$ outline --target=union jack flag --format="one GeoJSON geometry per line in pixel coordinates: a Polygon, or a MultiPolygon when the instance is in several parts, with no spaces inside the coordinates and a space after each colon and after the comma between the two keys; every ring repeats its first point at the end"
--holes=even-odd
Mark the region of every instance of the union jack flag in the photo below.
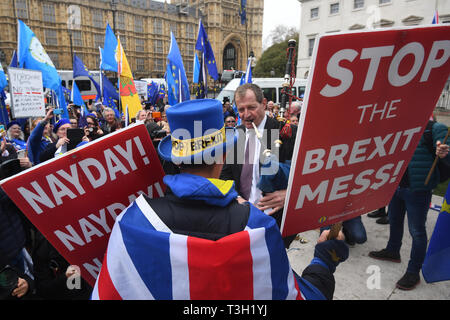
{"type": "Polygon", "coordinates": [[[117,299],[162,299],[166,300],[179,299],[304,299],[298,284],[289,263],[280,233],[275,221],[252,206],[245,230],[214,241],[173,233],[163,222],[153,210],[142,195],[117,217],[111,234],[101,270],[93,290],[92,299],[112,300],[117,299]]]}

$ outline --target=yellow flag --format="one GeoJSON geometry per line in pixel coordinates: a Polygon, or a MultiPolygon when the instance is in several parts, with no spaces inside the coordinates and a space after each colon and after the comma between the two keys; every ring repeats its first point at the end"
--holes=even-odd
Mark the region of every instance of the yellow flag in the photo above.
{"type": "Polygon", "coordinates": [[[122,76],[130,78],[132,78],[132,74],[124,51],[120,41],[120,37],[118,37],[118,43],[116,53],[116,60],[118,63],[118,73],[122,76]]]}
{"type": "Polygon", "coordinates": [[[119,79],[120,82],[119,91],[121,99],[122,108],[128,105],[129,119],[134,118],[138,111],[142,109],[141,103],[135,86],[130,68],[124,51],[121,45],[120,38],[118,38],[118,46],[116,52],[116,61],[118,61],[118,72],[120,76],[119,79]]]}

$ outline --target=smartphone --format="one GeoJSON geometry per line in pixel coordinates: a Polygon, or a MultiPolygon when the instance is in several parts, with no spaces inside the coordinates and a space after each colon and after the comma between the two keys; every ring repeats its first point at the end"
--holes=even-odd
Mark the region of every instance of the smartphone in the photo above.
{"type": "Polygon", "coordinates": [[[79,128],[68,128],[67,131],[67,138],[70,140],[67,146],[67,151],[74,149],[82,140],[82,139],[85,134],[83,129],[79,128]]]}
{"type": "Polygon", "coordinates": [[[58,108],[59,109],[54,109],[53,112],[54,115],[58,115],[62,114],[62,109],[58,108]]]}

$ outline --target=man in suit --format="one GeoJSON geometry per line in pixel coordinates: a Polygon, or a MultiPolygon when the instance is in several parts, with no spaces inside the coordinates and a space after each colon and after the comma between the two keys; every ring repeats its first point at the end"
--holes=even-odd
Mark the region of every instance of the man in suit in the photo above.
{"type": "MultiPolygon", "coordinates": [[[[281,130],[285,124],[266,115],[265,110],[267,100],[264,98],[262,90],[255,84],[248,83],[236,88],[234,100],[243,125],[236,127],[239,131],[239,139],[234,151],[228,154],[221,175],[221,179],[228,180],[234,180],[236,185],[236,189],[239,194],[238,201],[243,202],[248,201],[256,205],[260,209],[271,215],[276,219],[278,226],[281,226],[282,212],[286,195],[286,190],[277,190],[273,192],[264,194],[256,187],[261,174],[261,163],[264,150],[269,149],[277,156],[280,162],[291,160],[293,152],[297,127],[292,125],[289,129],[289,134],[280,135],[281,130]],[[254,128],[254,124],[257,128],[258,132],[262,135],[262,139],[258,139],[254,128]],[[276,146],[281,142],[280,147],[276,146]]],[[[293,237],[290,237],[287,242],[291,242],[293,237]]]]}

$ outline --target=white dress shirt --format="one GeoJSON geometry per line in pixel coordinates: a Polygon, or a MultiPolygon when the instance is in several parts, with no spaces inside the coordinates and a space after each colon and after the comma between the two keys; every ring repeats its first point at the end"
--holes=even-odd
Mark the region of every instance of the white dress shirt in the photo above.
{"type": "MultiPolygon", "coordinates": [[[[256,186],[259,181],[260,176],[259,163],[260,160],[259,157],[261,149],[261,143],[259,139],[255,135],[251,136],[256,139],[255,144],[255,151],[254,155],[249,155],[249,159],[250,163],[253,163],[253,172],[252,185],[248,201],[256,205],[262,197],[262,192],[256,186]]],[[[263,135],[263,132],[267,117],[266,114],[263,119],[257,128],[260,134],[263,135]]],[[[248,129],[246,129],[246,137],[245,146],[247,146],[247,141],[250,136],[248,129]]],[[[269,208],[268,211],[272,211],[269,208]]]]}

